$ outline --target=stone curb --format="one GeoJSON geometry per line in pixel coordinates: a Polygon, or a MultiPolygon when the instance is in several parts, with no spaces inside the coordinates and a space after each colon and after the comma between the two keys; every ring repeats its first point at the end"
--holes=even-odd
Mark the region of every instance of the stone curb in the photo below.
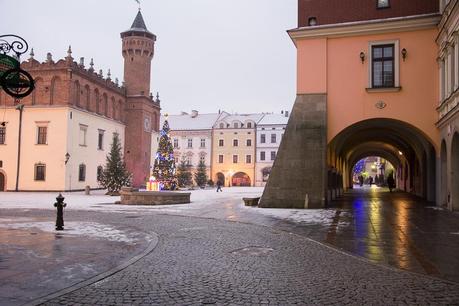
{"type": "Polygon", "coordinates": [[[91,278],[55,292],[26,303],[22,306],[33,306],[40,305],[61,296],[72,292],[105,279],[113,275],[135,263],[153,251],[156,247],[159,241],[158,235],[153,232],[148,232],[152,237],[151,241],[147,248],[140,254],[117,266],[107,271],[97,275],[91,278]]]}

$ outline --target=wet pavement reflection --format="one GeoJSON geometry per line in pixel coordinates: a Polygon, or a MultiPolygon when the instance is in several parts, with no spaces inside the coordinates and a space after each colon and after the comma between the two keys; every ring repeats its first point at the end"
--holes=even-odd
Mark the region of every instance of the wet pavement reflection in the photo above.
{"type": "Polygon", "coordinates": [[[329,225],[311,224],[300,224],[290,221],[282,221],[275,226],[298,233],[368,259],[373,262],[390,265],[398,268],[459,282],[459,214],[439,209],[411,195],[400,192],[390,192],[383,188],[365,188],[351,190],[340,199],[332,202],[329,209],[335,212],[329,225]]]}

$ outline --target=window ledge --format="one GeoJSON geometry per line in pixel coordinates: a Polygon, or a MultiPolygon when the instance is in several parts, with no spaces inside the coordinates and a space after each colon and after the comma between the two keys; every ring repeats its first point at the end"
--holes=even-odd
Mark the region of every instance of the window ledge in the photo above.
{"type": "Polygon", "coordinates": [[[366,91],[370,93],[388,92],[398,92],[400,91],[402,87],[380,87],[382,88],[376,87],[378,88],[366,88],[366,91]]]}

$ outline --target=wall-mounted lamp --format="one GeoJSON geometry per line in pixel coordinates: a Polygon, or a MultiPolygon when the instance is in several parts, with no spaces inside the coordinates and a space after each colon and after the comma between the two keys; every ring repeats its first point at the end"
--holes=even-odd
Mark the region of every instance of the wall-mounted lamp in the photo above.
{"type": "Polygon", "coordinates": [[[317,24],[317,18],[315,17],[309,17],[308,20],[308,25],[311,26],[316,26],[317,24]]]}
{"type": "Polygon", "coordinates": [[[70,154],[67,152],[65,155],[65,163],[66,165],[70,157],[70,154]]]}
{"type": "Polygon", "coordinates": [[[405,60],[407,56],[407,51],[404,47],[401,51],[401,53],[403,61],[405,61],[405,60]]]}
{"type": "Polygon", "coordinates": [[[364,52],[360,52],[360,56],[359,54],[360,58],[360,59],[362,63],[363,64],[365,60],[365,58],[366,56],[364,52]]]}

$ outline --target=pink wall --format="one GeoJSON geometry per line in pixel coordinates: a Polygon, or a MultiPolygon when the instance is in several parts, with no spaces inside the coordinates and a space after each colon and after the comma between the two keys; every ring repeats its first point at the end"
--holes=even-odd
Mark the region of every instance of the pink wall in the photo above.
{"type": "Polygon", "coordinates": [[[298,94],[313,93],[327,93],[328,131],[328,141],[332,140],[338,133],[347,127],[359,121],[371,118],[393,118],[407,122],[423,131],[438,151],[439,145],[438,141],[439,137],[438,131],[435,125],[437,118],[436,108],[438,104],[438,82],[437,47],[435,43],[437,29],[426,29],[417,31],[326,39],[322,38],[302,40],[297,41],[298,55],[298,94]],[[409,54],[404,62],[400,57],[400,85],[402,89],[398,92],[367,92],[369,73],[369,63],[368,56],[369,42],[385,41],[387,40],[399,40],[400,50],[405,47],[409,54]],[[383,101],[388,105],[383,110],[379,109],[374,106],[379,101],[383,101]],[[362,65],[359,55],[363,50],[367,57],[362,65]]]}

